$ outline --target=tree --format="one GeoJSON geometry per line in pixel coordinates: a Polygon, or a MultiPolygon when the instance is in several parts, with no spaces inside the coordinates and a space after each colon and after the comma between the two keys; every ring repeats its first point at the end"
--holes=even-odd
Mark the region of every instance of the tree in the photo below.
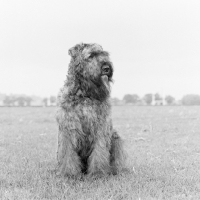
{"type": "Polygon", "coordinates": [[[4,105],[7,106],[11,106],[11,100],[10,96],[7,96],[7,94],[3,101],[4,105]]]}
{"type": "Polygon", "coordinates": [[[143,98],[143,99],[146,103],[147,105],[151,105],[153,99],[153,95],[151,94],[146,94],[143,98]]]}
{"type": "Polygon", "coordinates": [[[132,95],[128,94],[126,94],[123,98],[123,99],[125,102],[126,103],[132,103],[132,95]]]}
{"type": "Polygon", "coordinates": [[[138,95],[137,94],[133,94],[132,96],[133,100],[133,103],[137,103],[139,100],[140,99],[138,95]]]}
{"type": "Polygon", "coordinates": [[[25,96],[25,101],[27,105],[27,106],[31,106],[31,104],[32,98],[28,96],[26,98],[25,96]]]}
{"type": "Polygon", "coordinates": [[[200,105],[200,96],[198,95],[192,94],[187,95],[183,96],[182,100],[182,104],[185,105],[200,105]]]}
{"type": "Polygon", "coordinates": [[[55,96],[51,96],[50,99],[50,103],[52,104],[56,103],[56,97],[55,96]]]}
{"type": "Polygon", "coordinates": [[[15,103],[17,100],[16,96],[12,95],[8,98],[10,98],[10,105],[13,106],[15,105],[15,103]]]}
{"type": "Polygon", "coordinates": [[[11,96],[5,96],[4,100],[3,101],[4,105],[7,106],[14,106],[15,101],[17,101],[17,98],[13,95],[9,95],[11,96]]]}
{"type": "Polygon", "coordinates": [[[25,97],[21,96],[20,96],[15,100],[17,101],[19,106],[22,107],[24,107],[26,103],[25,97]]]}
{"type": "Polygon", "coordinates": [[[48,98],[44,98],[43,100],[44,106],[48,106],[48,98]]]}
{"type": "Polygon", "coordinates": [[[123,98],[123,99],[125,102],[126,103],[135,103],[139,100],[139,96],[136,94],[130,95],[132,94],[126,94],[123,98]]]}
{"type": "Polygon", "coordinates": [[[165,98],[165,100],[169,106],[170,105],[173,104],[175,100],[175,98],[170,95],[167,95],[165,98]]]}
{"type": "Polygon", "coordinates": [[[118,98],[111,98],[111,103],[114,105],[118,105],[120,101],[118,98]]]}

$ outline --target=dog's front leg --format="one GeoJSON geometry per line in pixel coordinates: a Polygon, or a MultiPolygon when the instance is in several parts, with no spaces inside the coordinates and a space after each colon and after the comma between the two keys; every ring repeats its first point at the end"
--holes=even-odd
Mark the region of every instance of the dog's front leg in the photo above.
{"type": "Polygon", "coordinates": [[[103,133],[101,129],[99,133],[97,130],[97,136],[94,145],[93,150],[88,160],[88,174],[91,175],[101,173],[105,174],[109,174],[111,172],[110,163],[110,155],[109,148],[110,138],[109,134],[105,133],[108,131],[104,130],[103,133]]]}
{"type": "Polygon", "coordinates": [[[74,138],[76,130],[71,130],[67,132],[59,131],[58,146],[57,154],[58,166],[58,173],[63,176],[67,176],[65,175],[72,176],[76,176],[80,174],[81,172],[81,162],[76,150],[76,145],[77,142],[75,136],[74,138]]]}
{"type": "Polygon", "coordinates": [[[58,141],[57,159],[58,161],[58,173],[63,176],[67,175],[72,176],[76,176],[81,173],[82,165],[81,160],[77,152],[78,152],[80,144],[79,145],[80,138],[84,135],[82,132],[81,126],[78,118],[75,113],[66,112],[64,109],[60,109],[57,113],[57,121],[59,126],[58,141]]]}

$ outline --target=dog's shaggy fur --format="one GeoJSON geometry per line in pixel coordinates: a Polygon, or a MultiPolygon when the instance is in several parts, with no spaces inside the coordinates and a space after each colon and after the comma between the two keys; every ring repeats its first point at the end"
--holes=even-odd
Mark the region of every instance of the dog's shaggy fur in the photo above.
{"type": "Polygon", "coordinates": [[[124,158],[125,158],[122,146],[122,140],[112,126],[111,116],[111,106],[109,101],[110,89],[110,83],[112,80],[113,70],[113,66],[109,58],[109,53],[103,50],[102,47],[96,44],[79,44],[69,50],[69,54],[71,57],[71,61],[69,65],[68,74],[65,83],[58,96],[58,102],[59,108],[57,112],[57,120],[59,127],[57,156],[59,173],[62,175],[76,176],[82,173],[92,175],[100,172],[104,174],[115,174],[121,170],[124,163],[124,158]]]}

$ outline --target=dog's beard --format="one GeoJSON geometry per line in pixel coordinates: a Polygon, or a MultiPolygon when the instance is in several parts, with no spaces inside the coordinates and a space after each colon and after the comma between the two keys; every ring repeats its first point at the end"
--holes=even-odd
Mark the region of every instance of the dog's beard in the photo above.
{"type": "Polygon", "coordinates": [[[104,85],[108,91],[109,93],[110,91],[110,87],[108,77],[107,75],[103,75],[102,74],[101,79],[104,85]]]}
{"type": "Polygon", "coordinates": [[[110,90],[109,81],[107,76],[105,75],[101,76],[99,76],[99,78],[94,79],[90,79],[88,86],[87,90],[85,90],[86,92],[86,96],[91,97],[98,100],[102,101],[106,99],[108,96],[109,98],[110,90]]]}

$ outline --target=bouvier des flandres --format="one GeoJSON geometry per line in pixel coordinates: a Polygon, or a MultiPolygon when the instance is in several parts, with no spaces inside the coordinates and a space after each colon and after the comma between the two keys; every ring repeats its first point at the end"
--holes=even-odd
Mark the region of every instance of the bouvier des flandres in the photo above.
{"type": "Polygon", "coordinates": [[[113,70],[113,66],[110,60],[108,52],[104,51],[100,45],[96,44],[84,44],[82,43],[75,46],[69,50],[69,54],[71,57],[66,81],[58,96],[58,104],[59,108],[57,112],[57,121],[59,126],[57,160],[58,158],[58,170],[61,175],[77,176],[82,173],[91,175],[96,174],[116,174],[121,170],[124,163],[124,153],[122,145],[122,140],[112,126],[111,113],[111,106],[109,101],[110,91],[110,82],[112,82],[113,70]]]}

